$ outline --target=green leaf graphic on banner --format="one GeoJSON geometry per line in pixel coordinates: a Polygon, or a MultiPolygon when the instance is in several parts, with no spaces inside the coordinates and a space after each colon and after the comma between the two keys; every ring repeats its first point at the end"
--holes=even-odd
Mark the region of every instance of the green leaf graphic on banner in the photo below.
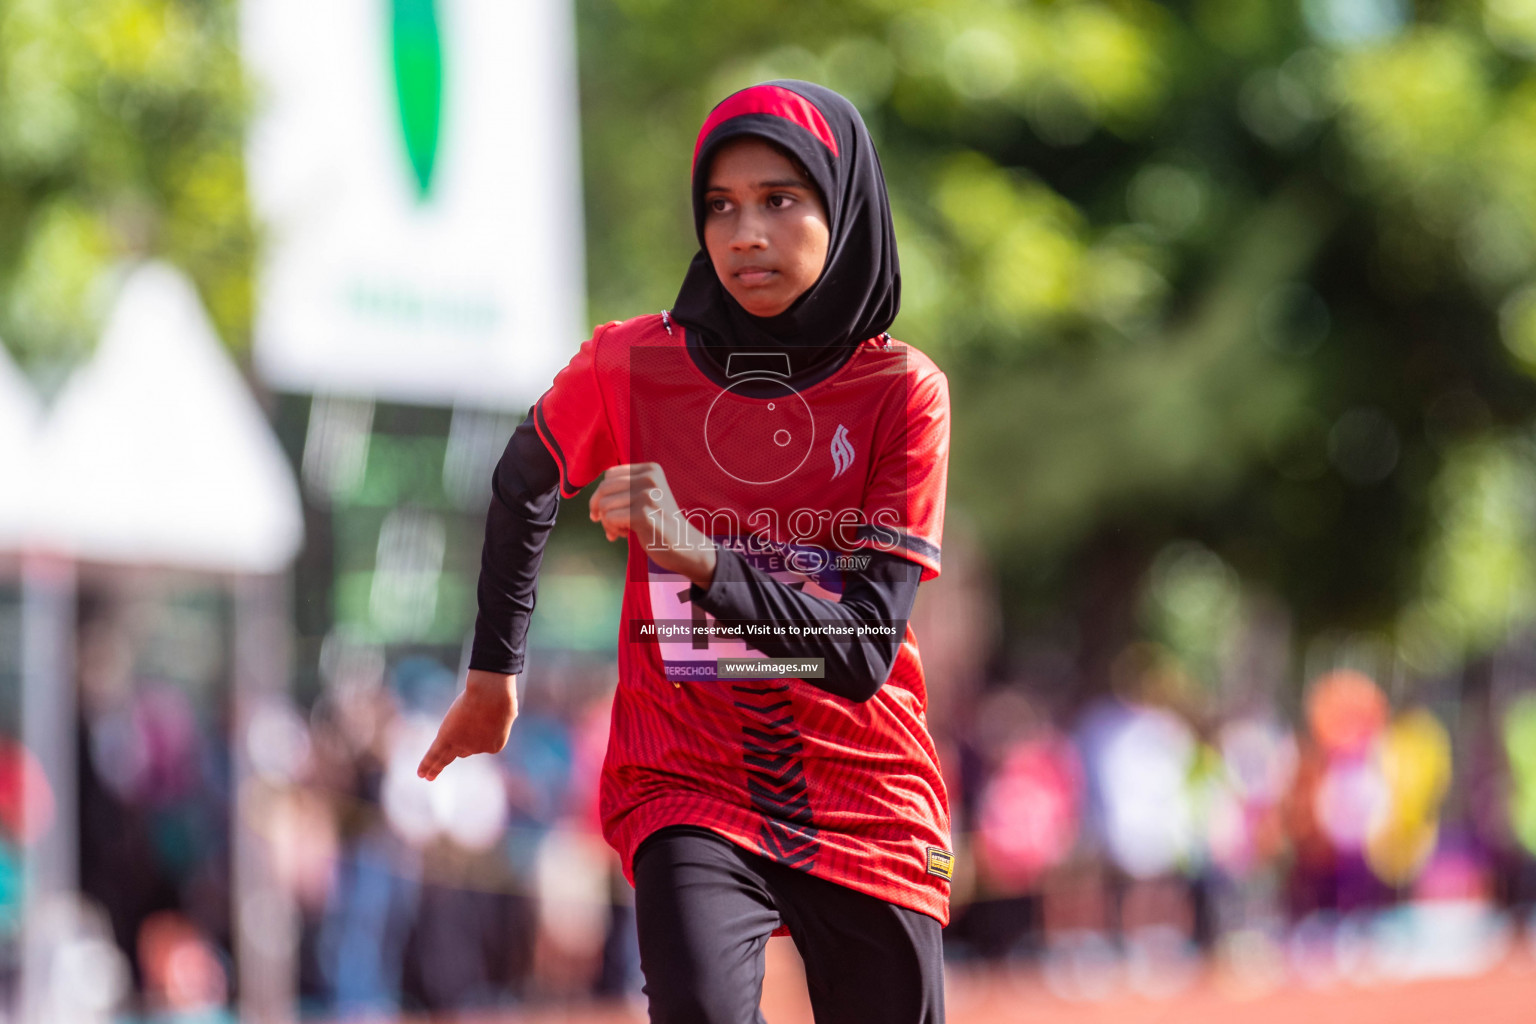
{"type": "Polygon", "coordinates": [[[392,46],[396,88],[405,145],[419,190],[418,198],[424,200],[429,193],[440,131],[443,76],[443,58],[435,0],[392,0],[392,46]]]}

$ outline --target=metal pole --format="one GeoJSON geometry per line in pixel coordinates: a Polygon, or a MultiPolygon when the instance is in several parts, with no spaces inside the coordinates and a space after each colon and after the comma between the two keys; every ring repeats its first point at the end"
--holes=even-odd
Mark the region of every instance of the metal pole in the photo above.
{"type": "Polygon", "coordinates": [[[260,782],[251,769],[248,741],[250,723],[266,701],[284,699],[290,661],[286,576],[240,576],[234,581],[234,710],[231,749],[235,794],[232,828],[234,941],[239,983],[239,1018],[242,1024],[289,1024],[297,1018],[296,995],[299,920],[296,902],[275,877],[269,840],[254,828],[260,782]]]}
{"type": "Polygon", "coordinates": [[[51,932],[44,915],[78,889],[78,834],[76,738],[76,690],[74,674],[76,572],[73,562],[56,555],[24,554],[21,575],[21,691],[23,744],[37,759],[53,795],[52,825],[24,851],[22,1021],[47,1020],[53,1003],[51,932]]]}

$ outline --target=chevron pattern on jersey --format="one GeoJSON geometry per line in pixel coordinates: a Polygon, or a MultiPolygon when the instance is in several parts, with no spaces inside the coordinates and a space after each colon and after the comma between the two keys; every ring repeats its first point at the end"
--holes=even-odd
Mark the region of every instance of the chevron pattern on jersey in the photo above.
{"type": "Polygon", "coordinates": [[[786,866],[807,871],[815,859],[819,845],[819,830],[812,824],[813,816],[801,753],[804,749],[790,713],[787,683],[765,682],[754,685],[734,685],[730,688],[739,697],[733,703],[747,718],[742,728],[743,761],[747,774],[747,788],[753,807],[763,816],[758,838],[762,854],[786,866]]]}

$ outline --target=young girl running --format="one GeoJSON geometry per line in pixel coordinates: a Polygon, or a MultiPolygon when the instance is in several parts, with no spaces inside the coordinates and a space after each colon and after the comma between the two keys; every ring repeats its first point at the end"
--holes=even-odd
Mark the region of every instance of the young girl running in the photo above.
{"type": "Polygon", "coordinates": [[[899,309],[900,274],[884,179],[870,137],[854,106],[833,91],[800,81],[776,81],[733,93],[709,114],[694,146],[692,196],[699,247],[672,310],[599,327],[515,432],[495,474],[478,595],[480,609],[468,679],[419,769],[430,780],[456,757],[500,750],[510,734],[539,560],[559,502],[601,476],[588,510],[610,539],[627,538],[628,558],[612,728],[599,794],[604,831],[634,885],[642,967],[653,1022],[758,1022],[766,939],[786,930],[801,951],[816,1020],[841,1024],[943,1021],[941,929],[948,919],[951,866],[947,798],[925,719],[926,683],[908,618],[919,582],[938,575],[949,431],[947,380],[926,356],[886,334],[899,309]]]}

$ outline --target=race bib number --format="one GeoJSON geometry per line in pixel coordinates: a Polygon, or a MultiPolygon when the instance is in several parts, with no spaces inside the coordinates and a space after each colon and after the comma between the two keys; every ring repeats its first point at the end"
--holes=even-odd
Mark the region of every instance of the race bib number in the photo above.
{"type": "MultiPolygon", "coordinates": [[[[668,681],[717,681],[717,658],[768,658],[753,645],[756,630],[773,629],[769,624],[721,624],[689,600],[691,583],[686,577],[666,571],[650,561],[648,583],[652,617],[649,633],[657,644],[668,681]]],[[[836,566],[836,554],[814,546],[787,544],[768,545],[739,538],[715,538],[717,545],[728,547],[754,567],[786,585],[818,598],[839,602],[843,591],[842,573],[836,566]]]]}

